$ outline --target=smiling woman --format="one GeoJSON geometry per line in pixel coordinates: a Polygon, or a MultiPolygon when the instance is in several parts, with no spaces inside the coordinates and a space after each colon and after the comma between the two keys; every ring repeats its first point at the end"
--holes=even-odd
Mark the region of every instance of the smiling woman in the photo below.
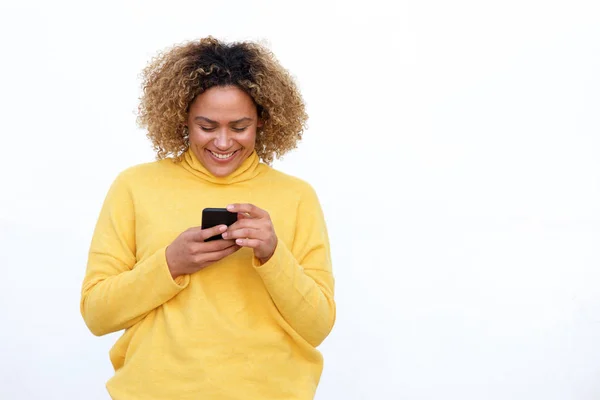
{"type": "Polygon", "coordinates": [[[156,399],[313,399],[321,376],[324,361],[317,348],[330,333],[335,320],[334,282],[327,229],[318,197],[308,183],[273,169],[270,162],[296,146],[307,120],[302,99],[292,79],[268,50],[254,43],[225,44],[211,37],[175,47],[158,57],[145,69],[139,119],[156,149],[157,160],[128,168],[118,175],[107,194],[94,231],[80,300],[81,314],[95,336],[125,330],[109,352],[115,374],[106,384],[110,396],[117,400],[156,399]],[[204,208],[225,208],[235,216],[233,224],[202,229],[200,225],[204,208]]]}
{"type": "Polygon", "coordinates": [[[282,67],[271,52],[258,44],[249,42],[226,45],[211,37],[175,47],[155,58],[144,70],[143,94],[138,121],[146,129],[159,158],[170,156],[178,157],[188,148],[186,127],[190,124],[189,117],[190,107],[198,96],[211,88],[233,86],[238,88],[248,95],[254,106],[257,117],[265,123],[258,132],[256,151],[259,157],[267,163],[296,147],[297,142],[301,139],[307,118],[302,97],[288,71],[282,67]]]}

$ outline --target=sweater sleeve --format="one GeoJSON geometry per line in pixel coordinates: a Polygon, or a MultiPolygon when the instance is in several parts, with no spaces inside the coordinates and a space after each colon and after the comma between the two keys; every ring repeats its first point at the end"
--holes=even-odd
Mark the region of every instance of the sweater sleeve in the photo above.
{"type": "Polygon", "coordinates": [[[321,344],[332,330],[336,316],[336,307],[334,299],[334,281],[328,235],[322,209],[315,192],[311,188],[299,203],[295,236],[291,249],[280,239],[272,257],[262,266],[255,257],[254,265],[280,313],[293,329],[309,343],[315,347],[321,344]]]}
{"type": "Polygon", "coordinates": [[[169,300],[186,287],[189,282],[189,276],[185,275],[173,280],[166,262],[165,247],[158,249],[155,253],[140,261],[136,258],[135,227],[135,210],[130,188],[122,173],[112,184],[104,201],[94,232],[89,251],[86,271],[81,290],[80,310],[86,324],[92,333],[99,336],[129,328],[144,318],[149,312],[169,300]]]}

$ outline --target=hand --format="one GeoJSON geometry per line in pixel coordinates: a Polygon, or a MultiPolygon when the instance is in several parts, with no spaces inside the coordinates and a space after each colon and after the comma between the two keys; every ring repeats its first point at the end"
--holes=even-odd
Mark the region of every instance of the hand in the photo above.
{"type": "Polygon", "coordinates": [[[240,246],[245,247],[252,248],[254,252],[254,256],[263,264],[269,260],[273,254],[277,245],[278,240],[268,212],[257,207],[251,204],[232,204],[227,207],[228,212],[238,212],[238,221],[231,225],[223,235],[224,239],[235,239],[235,243],[240,246]]]}
{"type": "Polygon", "coordinates": [[[204,240],[226,231],[227,225],[221,225],[202,230],[198,227],[190,228],[179,235],[166,249],[166,260],[173,279],[181,275],[194,273],[224,258],[240,249],[240,246],[236,244],[234,240],[217,240],[206,242],[204,240]]]}

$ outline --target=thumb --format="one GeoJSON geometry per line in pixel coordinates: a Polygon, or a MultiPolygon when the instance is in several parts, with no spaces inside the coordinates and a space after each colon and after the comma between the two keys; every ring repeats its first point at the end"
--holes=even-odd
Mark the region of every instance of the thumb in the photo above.
{"type": "Polygon", "coordinates": [[[196,232],[193,238],[197,241],[205,241],[211,237],[219,235],[227,230],[227,226],[222,224],[213,227],[202,230],[202,229],[196,232]]]}

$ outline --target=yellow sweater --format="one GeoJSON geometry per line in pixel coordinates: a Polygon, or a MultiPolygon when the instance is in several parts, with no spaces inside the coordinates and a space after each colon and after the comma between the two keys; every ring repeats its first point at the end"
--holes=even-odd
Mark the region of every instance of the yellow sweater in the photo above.
{"type": "Polygon", "coordinates": [[[330,332],[335,321],[334,284],[327,231],[319,201],[311,186],[300,179],[281,173],[262,163],[254,152],[230,177],[214,178],[189,150],[180,164],[168,159],[135,166],[120,173],[108,192],[93,235],[81,298],[81,313],[89,329],[97,336],[125,329],[109,353],[115,373],[105,386],[114,400],[285,399],[313,399],[321,375],[324,360],[316,348],[330,332]],[[273,257],[261,267],[250,249],[245,248],[198,272],[172,279],[165,259],[165,249],[179,234],[190,227],[200,225],[204,207],[222,207],[237,202],[252,203],[269,212],[279,240],[273,257]]]}

